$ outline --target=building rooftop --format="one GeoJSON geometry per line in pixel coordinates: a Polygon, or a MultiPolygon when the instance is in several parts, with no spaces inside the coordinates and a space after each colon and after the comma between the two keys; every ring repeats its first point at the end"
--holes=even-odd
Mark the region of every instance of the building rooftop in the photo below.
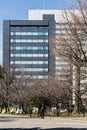
{"type": "MultiPolygon", "coordinates": [[[[36,9],[38,10],[28,10],[28,20],[43,20],[43,14],[49,14],[54,15],[54,18],[56,22],[65,22],[64,15],[64,13],[65,15],[64,10],[42,10],[36,9]]],[[[70,11],[72,11],[76,13],[76,14],[80,14],[79,10],[67,10],[68,15],[70,11]]],[[[70,18],[70,15],[69,16],[70,18]]]]}

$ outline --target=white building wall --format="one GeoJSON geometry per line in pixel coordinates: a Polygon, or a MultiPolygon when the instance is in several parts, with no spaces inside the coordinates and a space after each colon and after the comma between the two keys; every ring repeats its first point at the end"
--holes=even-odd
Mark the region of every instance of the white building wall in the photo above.
{"type": "MultiPolygon", "coordinates": [[[[43,20],[43,14],[54,14],[55,18],[55,21],[61,23],[61,22],[64,23],[66,21],[64,17],[64,13],[65,15],[64,10],[42,10],[36,9],[38,10],[28,10],[28,20],[43,20]]],[[[80,12],[78,10],[67,10],[68,15],[70,12],[70,11],[73,12],[73,11],[78,15],[80,15],[80,12]]],[[[69,17],[70,18],[71,18],[70,14],[69,17]]]]}
{"type": "Polygon", "coordinates": [[[54,14],[55,18],[55,22],[56,21],[60,22],[59,21],[61,22],[63,19],[62,15],[64,11],[62,10],[63,11],[59,10],[29,10],[28,13],[28,19],[31,20],[43,20],[43,14],[54,14]]]}

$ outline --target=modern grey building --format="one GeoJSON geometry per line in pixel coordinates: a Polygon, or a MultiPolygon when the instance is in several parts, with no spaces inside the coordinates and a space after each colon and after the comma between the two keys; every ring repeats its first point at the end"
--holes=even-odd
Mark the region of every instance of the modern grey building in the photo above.
{"type": "MultiPolygon", "coordinates": [[[[13,69],[10,70],[14,70],[16,76],[19,77],[21,76],[21,73],[25,75],[25,77],[29,76],[29,74],[32,74],[32,78],[35,79],[40,79],[47,78],[48,74],[52,72],[54,74],[58,77],[59,80],[66,80],[66,78],[70,69],[67,62],[60,57],[53,54],[52,49],[51,49],[53,44],[55,43],[55,34],[60,35],[62,29],[62,35],[66,37],[67,38],[66,30],[65,29],[65,25],[66,21],[63,16],[63,10],[29,10],[28,15],[28,20],[5,20],[3,26],[3,66],[9,66],[13,69]],[[60,31],[60,27],[61,25],[61,29],[60,31]]],[[[79,14],[78,10],[73,11],[77,14],[79,14]]],[[[59,42],[58,41],[58,46],[61,47],[61,43],[59,42]]],[[[87,82],[86,80],[81,81],[84,83],[85,81],[87,82]]]]}
{"type": "MultiPolygon", "coordinates": [[[[75,75],[72,68],[74,68],[74,66],[72,66],[70,67],[67,61],[65,61],[62,57],[55,55],[54,54],[52,51],[52,46],[55,42],[56,35],[54,34],[57,34],[57,36],[60,36],[62,30],[62,35],[67,39],[68,39],[69,43],[71,42],[70,36],[69,39],[65,29],[65,24],[66,26],[67,22],[64,18],[63,15],[64,12],[60,10],[29,10],[28,16],[28,20],[5,20],[3,26],[3,66],[6,67],[4,66],[10,67],[10,71],[14,71],[17,78],[20,78],[22,74],[23,74],[26,79],[28,77],[31,76],[33,80],[34,79],[40,79],[47,78],[49,73],[51,73],[57,77],[59,81],[63,81],[63,83],[67,81],[71,81],[74,87],[76,83],[75,75]],[[70,76],[71,73],[71,78],[70,76]],[[61,29],[60,27],[61,25],[61,29]]],[[[73,105],[75,102],[75,94],[74,90],[76,89],[73,89],[73,96],[72,94],[73,100],[73,105]]],[[[87,78],[81,80],[81,84],[87,83],[87,78]]],[[[57,44],[57,48],[58,46],[61,50],[61,41],[58,41],[57,44]]],[[[74,10],[74,11],[77,15],[81,15],[80,14],[78,10],[74,10]]],[[[69,18],[71,19],[71,17],[69,14],[69,18]]],[[[85,69],[87,70],[87,66],[85,69]]]]}
{"type": "Polygon", "coordinates": [[[53,14],[44,14],[42,20],[4,20],[3,25],[3,66],[10,67],[10,71],[14,71],[17,78],[20,78],[22,73],[25,77],[29,77],[29,75],[32,75],[32,78],[35,79],[40,79],[47,78],[48,74],[54,71],[55,65],[55,58],[52,53],[50,47],[51,49],[50,45],[52,44],[52,38],[54,34],[55,23],[54,16],[53,14]]]}

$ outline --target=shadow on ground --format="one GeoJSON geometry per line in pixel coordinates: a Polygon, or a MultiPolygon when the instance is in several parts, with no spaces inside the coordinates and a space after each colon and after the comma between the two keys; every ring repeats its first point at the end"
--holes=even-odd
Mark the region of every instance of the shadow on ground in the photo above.
{"type": "Polygon", "coordinates": [[[10,116],[0,116],[0,122],[7,122],[14,121],[14,120],[22,118],[23,120],[23,118],[27,119],[31,118],[27,116],[22,117],[24,116],[12,116],[14,117],[10,116]]]}
{"type": "Polygon", "coordinates": [[[51,128],[47,129],[35,128],[0,128],[0,130],[87,130],[87,128],[51,128]]]}

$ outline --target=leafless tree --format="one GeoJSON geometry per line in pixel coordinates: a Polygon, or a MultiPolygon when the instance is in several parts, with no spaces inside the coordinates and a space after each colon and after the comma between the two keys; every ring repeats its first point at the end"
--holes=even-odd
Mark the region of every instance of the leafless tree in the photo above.
{"type": "Polygon", "coordinates": [[[13,89],[12,85],[14,80],[14,75],[11,73],[9,73],[9,68],[7,67],[8,68],[3,68],[2,77],[1,75],[0,82],[0,92],[1,104],[4,105],[5,109],[6,107],[6,112],[8,112],[9,104],[10,104],[10,100],[12,96],[13,91],[12,87],[13,89]]]}
{"type": "Polygon", "coordinates": [[[51,96],[54,100],[54,104],[57,110],[56,115],[57,113],[57,117],[59,115],[59,111],[60,107],[59,109],[59,104],[62,104],[68,111],[68,107],[67,105],[68,103],[70,107],[71,105],[71,100],[72,102],[70,94],[71,96],[72,92],[71,89],[68,83],[66,82],[62,82],[56,78],[55,79],[52,75],[51,77],[50,75],[48,83],[49,88],[49,92],[50,98],[51,96]]]}
{"type": "Polygon", "coordinates": [[[26,72],[22,71],[21,73],[17,72],[19,73],[16,73],[16,75],[20,75],[19,79],[17,76],[15,79],[13,87],[14,85],[14,93],[13,94],[14,98],[12,102],[15,104],[18,104],[20,108],[21,108],[23,113],[26,113],[26,105],[29,100],[31,93],[30,95],[31,91],[31,88],[33,83],[32,76],[29,72],[29,74],[27,73],[26,75],[26,72]]]}
{"type": "Polygon", "coordinates": [[[47,107],[51,107],[55,105],[55,106],[57,110],[57,117],[59,114],[59,103],[66,105],[67,101],[68,103],[72,100],[70,99],[71,95],[70,97],[71,92],[70,87],[66,84],[60,83],[62,82],[57,80],[59,79],[57,79],[52,75],[53,76],[49,75],[47,79],[36,80],[34,85],[31,89],[31,94],[34,99],[35,103],[36,101],[36,106],[37,106],[39,111],[38,111],[39,113],[37,114],[40,114],[40,111],[43,106],[45,112],[47,107]]]}
{"type": "Polygon", "coordinates": [[[70,66],[72,70],[72,84],[73,93],[75,100],[74,105],[75,105],[74,109],[76,112],[80,112],[80,109],[82,105],[81,100],[81,94],[80,87],[82,78],[86,79],[87,69],[86,71],[87,65],[87,44],[86,46],[87,38],[87,0],[81,1],[83,0],[77,0],[78,6],[77,4],[77,8],[76,6],[74,7],[78,9],[78,11],[72,10],[65,10],[63,15],[64,23],[60,24],[60,34],[59,36],[56,32],[56,43],[54,48],[56,48],[53,50],[56,50],[56,55],[60,57],[65,61],[67,61],[70,66]],[[62,27],[64,27],[64,29],[62,32],[62,27]]]}
{"type": "Polygon", "coordinates": [[[46,109],[49,104],[50,101],[48,91],[49,91],[48,88],[47,79],[37,79],[33,81],[35,82],[34,83],[31,89],[31,96],[33,100],[36,107],[38,107],[38,116],[40,116],[41,112],[40,114],[42,107],[43,109],[45,114],[46,109]]]}

